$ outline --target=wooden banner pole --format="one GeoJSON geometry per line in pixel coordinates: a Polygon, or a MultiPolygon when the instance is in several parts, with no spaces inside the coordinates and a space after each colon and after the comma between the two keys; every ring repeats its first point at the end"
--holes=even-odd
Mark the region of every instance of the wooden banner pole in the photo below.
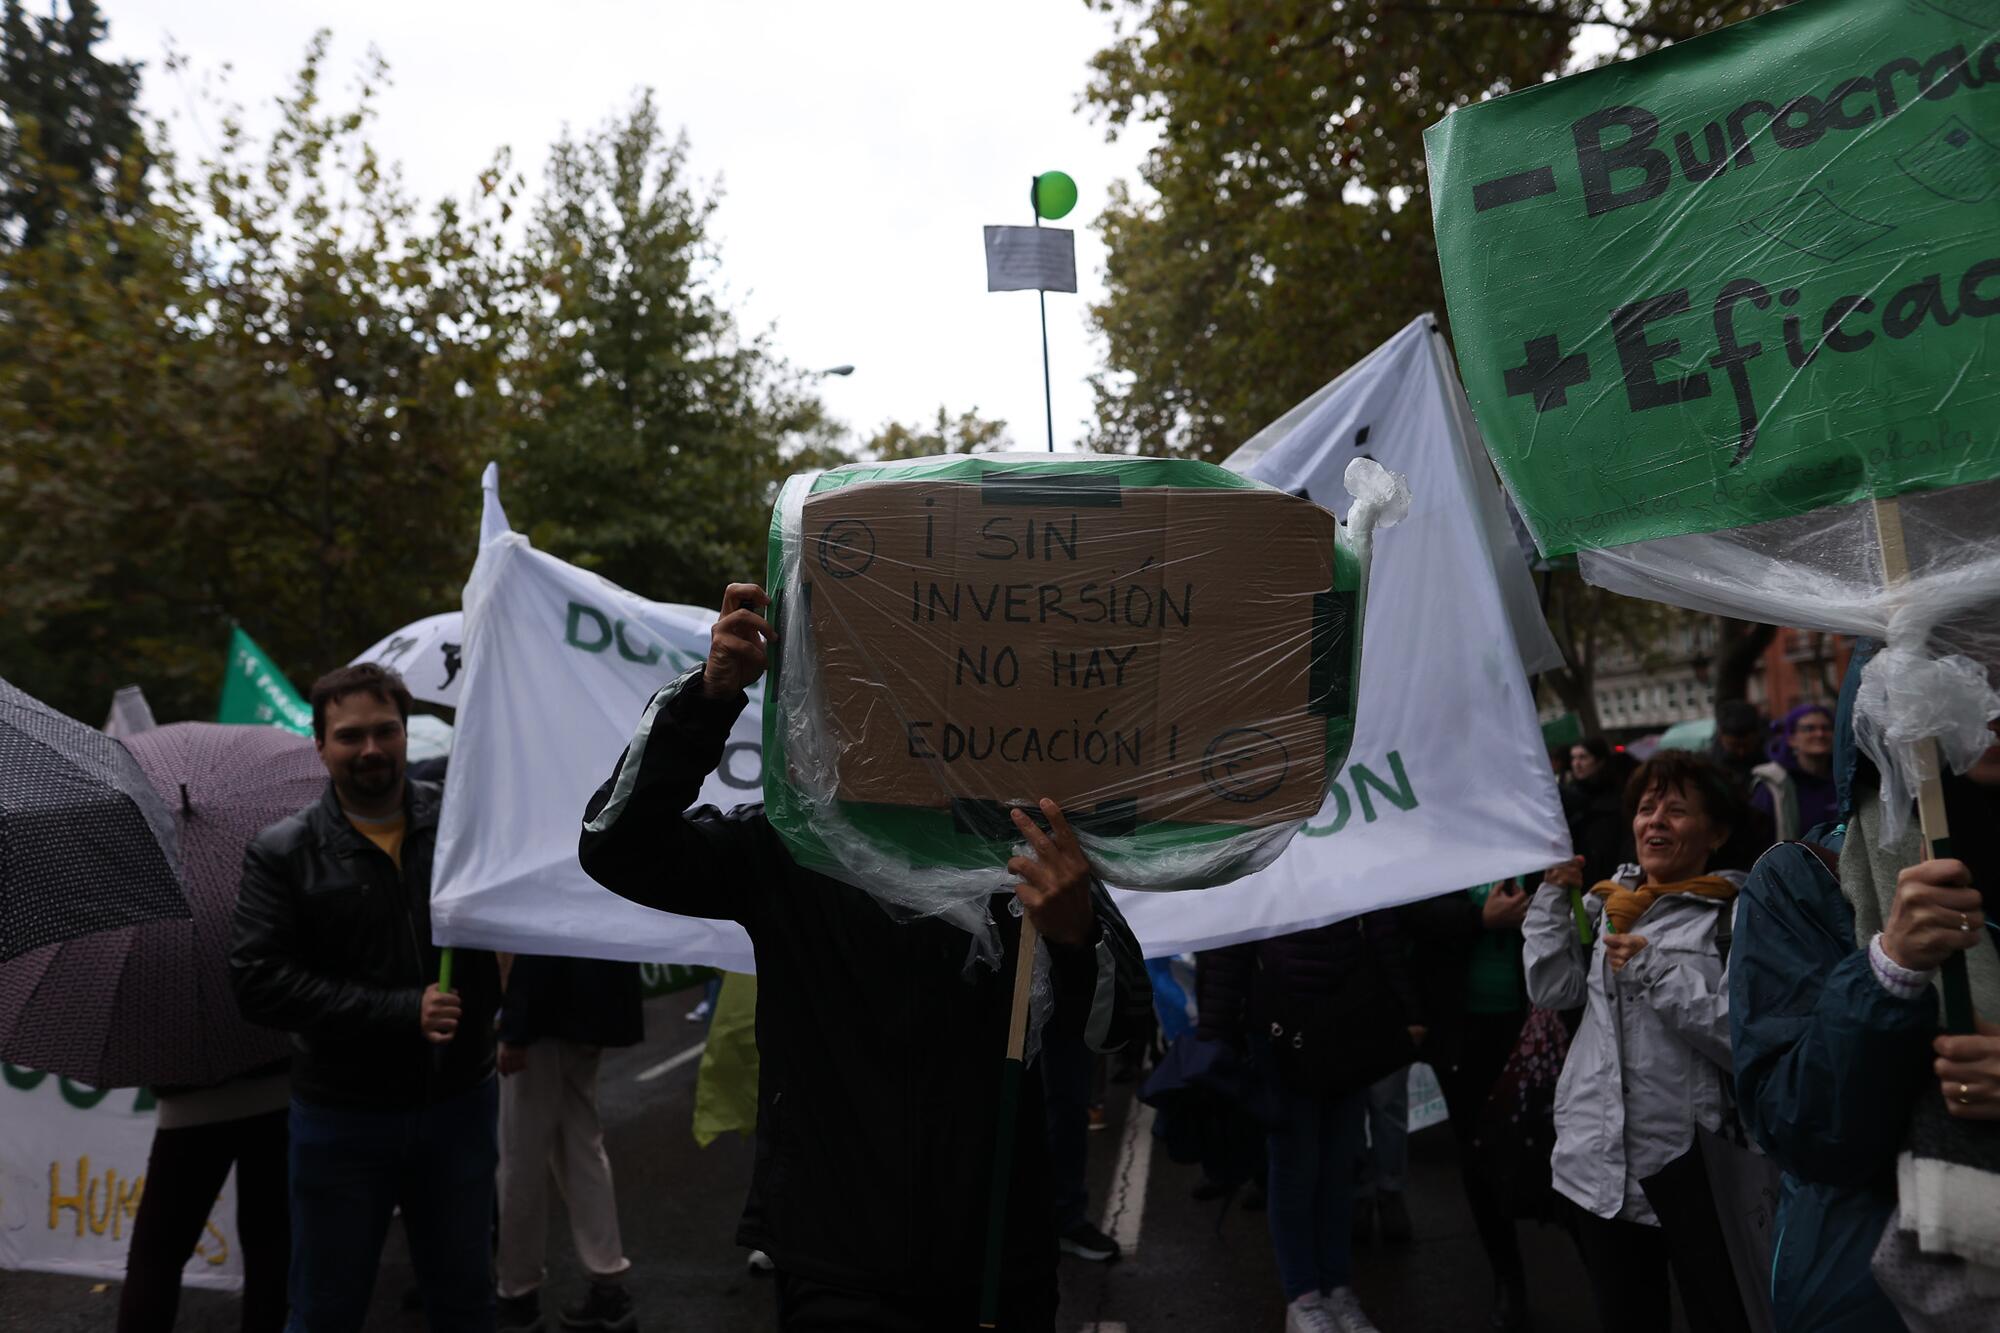
{"type": "MultiPolygon", "coordinates": [[[[1943,793],[1939,752],[1935,738],[1925,738],[1917,744],[1916,758],[1919,780],[1918,805],[1925,860],[1951,856],[1949,828],[1943,793]]],[[[1872,501],[1885,586],[1892,588],[1908,580],[1909,568],[1899,501],[1893,498],[1872,501]]],[[[1974,1012],[1965,956],[1956,952],[1941,964],[1940,974],[1945,1006],[1945,1027],[1952,1034],[1971,1034],[1974,1030],[1974,1012]]]]}

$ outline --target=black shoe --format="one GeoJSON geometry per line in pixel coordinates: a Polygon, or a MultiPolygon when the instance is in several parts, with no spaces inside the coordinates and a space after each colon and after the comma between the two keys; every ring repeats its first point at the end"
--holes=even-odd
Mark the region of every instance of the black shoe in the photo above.
{"type": "Polygon", "coordinates": [[[1059,1243],[1062,1252],[1093,1262],[1115,1262],[1122,1257],[1122,1251],[1117,1242],[1086,1221],[1078,1221],[1061,1232],[1059,1243]]]}
{"type": "Polygon", "coordinates": [[[562,1323],[566,1329],[583,1331],[587,1333],[636,1333],[637,1325],[636,1311],[630,1295],[621,1283],[593,1280],[586,1298],[581,1305],[565,1309],[562,1314],[562,1323]]]}
{"type": "Polygon", "coordinates": [[[1508,1280],[1496,1281],[1495,1298],[1489,1318],[1489,1329],[1494,1333],[1533,1333],[1524,1283],[1520,1279],[1508,1280]]]}
{"type": "Polygon", "coordinates": [[[1379,1227],[1384,1241],[1392,1245],[1406,1245],[1412,1240],[1412,1228],[1403,1193],[1399,1191],[1381,1191],[1376,1198],[1376,1211],[1379,1227]]]}
{"type": "Polygon", "coordinates": [[[546,1327],[539,1308],[539,1291],[531,1291],[522,1295],[510,1297],[498,1297],[496,1329],[498,1333],[545,1333],[546,1327]]]}

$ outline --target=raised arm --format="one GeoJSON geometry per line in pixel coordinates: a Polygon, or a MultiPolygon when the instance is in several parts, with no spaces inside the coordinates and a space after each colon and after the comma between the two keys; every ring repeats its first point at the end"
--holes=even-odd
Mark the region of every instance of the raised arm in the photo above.
{"type": "Polygon", "coordinates": [[[708,775],[717,767],[734,722],[748,701],[744,690],[762,674],[771,628],[756,612],[770,600],[753,584],[732,584],[725,594],[724,613],[711,631],[711,652],[702,669],[684,674],[654,695],[612,773],[585,807],[578,856],[587,873],[605,887],[641,905],[691,916],[745,921],[751,909],[761,854],[760,809],[722,813],[709,806],[689,811],[708,775]]]}
{"type": "Polygon", "coordinates": [[[1524,968],[1530,1000],[1538,1007],[1561,1010],[1582,1006],[1587,994],[1589,957],[1578,931],[1569,894],[1581,883],[1579,857],[1551,869],[1546,880],[1535,893],[1522,923],[1524,968]]]}

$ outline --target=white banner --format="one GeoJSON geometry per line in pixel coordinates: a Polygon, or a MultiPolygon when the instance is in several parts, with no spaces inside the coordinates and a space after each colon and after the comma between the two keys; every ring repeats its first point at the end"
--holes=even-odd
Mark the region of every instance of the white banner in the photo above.
{"type": "MultiPolygon", "coordinates": [[[[55,1076],[0,1063],[0,1269],[33,1269],[111,1280],[123,1279],[126,1251],[142,1191],[156,1119],[150,1095],[136,1089],[93,1090],[55,1076]]],[[[241,1286],[242,1268],[237,1242],[233,1171],[182,1274],[187,1285],[235,1289],[241,1286]]]]}
{"type": "MultiPolygon", "coordinates": [[[[1367,604],[1356,738],[1323,808],[1272,867],[1220,889],[1119,896],[1149,957],[1273,936],[1546,866],[1568,855],[1567,833],[1524,673],[1558,662],[1491,473],[1429,319],[1420,319],[1236,453],[1230,466],[1344,513],[1343,469],[1360,452],[1407,476],[1415,499],[1408,519],[1378,536],[1367,604]]],[[[591,882],[575,860],[583,804],[608,776],[653,689],[704,658],[714,611],[648,602],[537,550],[504,528],[489,481],[487,528],[465,599],[464,675],[433,893],[434,934],[443,944],[752,970],[748,938],[733,924],[690,920],[635,907],[591,882]]],[[[761,799],[760,692],[756,692],[701,799],[723,807],[761,799]]]]}
{"type": "Polygon", "coordinates": [[[1407,518],[1377,536],[1366,601],[1357,724],[1349,755],[1321,811],[1271,867],[1231,884],[1187,895],[1121,895],[1121,904],[1149,956],[1267,938],[1547,866],[1569,855],[1568,834],[1525,674],[1561,663],[1538,609],[1529,572],[1511,536],[1500,491],[1431,320],[1422,317],[1225,460],[1227,466],[1345,514],[1349,502],[1340,481],[1349,460],[1364,454],[1408,478],[1413,501],[1407,518]]]}

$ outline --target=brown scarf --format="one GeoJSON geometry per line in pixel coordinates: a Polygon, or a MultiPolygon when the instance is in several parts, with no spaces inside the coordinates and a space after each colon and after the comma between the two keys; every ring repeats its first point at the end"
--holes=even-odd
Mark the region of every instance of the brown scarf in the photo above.
{"type": "Polygon", "coordinates": [[[1660,897],[1675,894],[1688,894],[1725,901],[1733,900],[1739,892],[1738,886],[1719,876],[1706,875],[1679,882],[1630,889],[1616,881],[1604,881],[1591,891],[1605,899],[1605,914],[1615,933],[1625,934],[1660,897]]]}

